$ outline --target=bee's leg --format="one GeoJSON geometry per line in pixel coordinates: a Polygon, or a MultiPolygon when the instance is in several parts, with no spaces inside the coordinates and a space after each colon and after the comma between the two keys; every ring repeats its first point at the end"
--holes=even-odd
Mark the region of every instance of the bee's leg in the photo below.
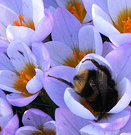
{"type": "Polygon", "coordinates": [[[111,78],[111,76],[110,72],[106,67],[101,65],[96,61],[93,59],[85,59],[85,60],[81,62],[84,63],[86,61],[91,61],[97,68],[105,73],[108,77],[109,78],[111,78]]]}
{"type": "Polygon", "coordinates": [[[94,121],[97,122],[101,120],[105,114],[105,112],[101,112],[98,118],[96,118],[98,119],[94,121]]]}
{"type": "Polygon", "coordinates": [[[67,81],[68,80],[61,79],[63,78],[56,77],[49,75],[47,76],[58,80],[66,84],[72,88],[74,87],[72,83],[67,81]]]}

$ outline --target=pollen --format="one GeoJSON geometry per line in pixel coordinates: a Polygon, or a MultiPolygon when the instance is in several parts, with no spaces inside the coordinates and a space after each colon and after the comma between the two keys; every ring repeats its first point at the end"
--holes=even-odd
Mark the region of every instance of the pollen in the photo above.
{"type": "Polygon", "coordinates": [[[80,62],[82,58],[86,55],[85,52],[78,52],[78,53],[74,51],[73,54],[74,57],[78,63],[80,62]]]}
{"type": "Polygon", "coordinates": [[[35,70],[35,66],[33,64],[29,63],[30,64],[25,64],[27,65],[23,68],[24,69],[19,72],[21,73],[18,73],[18,78],[14,84],[14,88],[18,91],[22,92],[23,94],[27,96],[30,95],[27,90],[26,87],[27,83],[34,77],[36,73],[35,70]]]}
{"type": "Polygon", "coordinates": [[[128,17],[127,21],[123,21],[124,29],[124,33],[131,33],[131,19],[128,17]]]}
{"type": "Polygon", "coordinates": [[[20,14],[19,17],[19,21],[17,20],[14,21],[13,25],[16,26],[22,26],[26,27],[26,25],[23,21],[23,15],[20,14]]]}
{"type": "Polygon", "coordinates": [[[83,22],[83,21],[87,12],[86,11],[83,5],[80,1],[75,1],[73,2],[69,2],[67,6],[67,10],[73,14],[82,24],[83,22]]]}

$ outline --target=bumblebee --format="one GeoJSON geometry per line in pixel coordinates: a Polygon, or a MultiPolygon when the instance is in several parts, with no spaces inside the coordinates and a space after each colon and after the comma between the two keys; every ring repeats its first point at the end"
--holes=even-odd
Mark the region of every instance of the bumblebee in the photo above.
{"type": "Polygon", "coordinates": [[[72,88],[73,88],[74,91],[82,97],[85,98],[86,102],[89,104],[93,111],[93,112],[97,112],[98,116],[98,118],[96,121],[96,122],[102,119],[104,115],[112,109],[116,104],[118,100],[118,92],[115,88],[115,83],[111,76],[110,71],[105,67],[101,65],[96,61],[92,59],[87,59],[81,62],[83,63],[86,61],[91,61],[97,68],[97,70],[91,70],[85,69],[80,72],[76,75],[75,75],[73,79],[74,81],[74,85],[70,82],[67,81],[63,79],[48,75],[48,76],[56,79],[66,84],[72,88]]]}

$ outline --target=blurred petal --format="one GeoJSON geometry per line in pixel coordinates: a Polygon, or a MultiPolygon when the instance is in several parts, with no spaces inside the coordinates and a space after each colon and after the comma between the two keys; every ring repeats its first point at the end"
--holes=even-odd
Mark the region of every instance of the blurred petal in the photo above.
{"type": "Polygon", "coordinates": [[[94,124],[90,124],[86,126],[81,129],[80,132],[81,135],[118,135],[119,131],[120,130],[113,131],[103,130],[103,129],[93,125],[94,124]]]}
{"type": "Polygon", "coordinates": [[[84,126],[88,124],[88,120],[84,119],[73,114],[71,111],[66,108],[58,108],[57,110],[56,108],[55,117],[56,121],[57,129],[58,134],[67,135],[79,135],[79,130],[84,126]]]}
{"type": "Polygon", "coordinates": [[[7,101],[8,100],[4,100],[6,99],[0,97],[0,117],[1,115],[0,120],[0,126],[3,128],[7,123],[13,116],[13,112],[11,106],[7,101]]]}
{"type": "Polygon", "coordinates": [[[70,82],[73,82],[73,78],[76,73],[76,69],[74,68],[69,67],[65,66],[56,66],[58,67],[54,67],[49,70],[46,72],[45,72],[43,84],[44,84],[44,87],[46,91],[49,96],[53,101],[54,102],[59,106],[64,107],[64,106],[66,107],[64,100],[64,93],[66,88],[69,87],[68,85],[54,78],[48,76],[48,75],[61,78],[70,82]]]}
{"type": "Polygon", "coordinates": [[[7,100],[14,106],[22,107],[27,105],[31,102],[37,97],[39,93],[36,94],[28,97],[26,97],[22,94],[18,94],[12,93],[11,94],[7,94],[7,100]]]}
{"type": "Polygon", "coordinates": [[[119,112],[121,113],[112,114],[109,116],[107,116],[104,120],[104,118],[98,122],[94,122],[92,121],[91,123],[96,126],[102,128],[104,130],[110,131],[119,130],[123,127],[125,126],[128,121],[130,117],[130,112],[125,110],[123,111],[119,112]]]}
{"type": "Polygon", "coordinates": [[[12,118],[7,124],[2,131],[2,135],[14,135],[19,126],[19,119],[17,114],[12,117],[12,118]]]}

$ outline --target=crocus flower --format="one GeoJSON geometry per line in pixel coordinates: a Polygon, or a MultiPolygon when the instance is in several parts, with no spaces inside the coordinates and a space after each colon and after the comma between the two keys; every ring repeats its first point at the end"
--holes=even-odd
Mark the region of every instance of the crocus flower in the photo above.
{"type": "Polygon", "coordinates": [[[22,118],[22,121],[24,126],[19,128],[19,130],[18,128],[15,135],[28,135],[26,134],[31,135],[37,134],[42,135],[56,135],[56,127],[55,122],[49,115],[38,109],[32,108],[26,111],[25,112],[22,118]]]}
{"type": "Polygon", "coordinates": [[[107,0],[108,11],[109,13],[104,12],[98,5],[94,4],[92,7],[92,11],[93,21],[96,28],[97,26],[98,31],[107,36],[111,39],[110,40],[118,46],[122,45],[124,40],[124,43],[131,43],[131,27],[130,23],[131,19],[130,20],[131,16],[130,9],[131,5],[130,0],[111,0],[107,0]]]}
{"type": "Polygon", "coordinates": [[[46,49],[43,45],[42,43],[33,43],[32,46],[32,50],[24,43],[20,41],[15,41],[10,43],[8,48],[7,51],[7,57],[5,54],[1,53],[0,56],[1,54],[0,60],[1,58],[0,71],[0,88],[6,91],[12,92],[12,93],[7,95],[7,98],[10,103],[15,106],[24,106],[28,104],[36,98],[40,91],[43,87],[42,80],[43,75],[43,71],[45,71],[50,67],[49,60],[49,55],[46,49]]]}
{"type": "Polygon", "coordinates": [[[19,127],[19,122],[17,114],[15,115],[13,115],[13,111],[11,106],[8,102],[6,98],[6,97],[5,93],[1,90],[0,91],[0,135],[7,135],[7,134],[11,135],[15,135],[15,132],[18,127],[19,127]]]}
{"type": "MultiPolygon", "coordinates": [[[[79,22],[83,24],[91,22],[91,19],[86,11],[84,7],[83,2],[82,0],[69,0],[71,1],[67,0],[61,0],[63,1],[59,0],[53,0],[55,1],[49,0],[45,0],[43,1],[49,5],[51,6],[49,7],[52,11],[52,7],[57,8],[57,7],[61,7],[67,10],[75,16],[79,21],[79,22]]],[[[54,9],[53,11],[55,11],[54,9]]]]}
{"type": "Polygon", "coordinates": [[[96,53],[101,55],[102,53],[103,46],[101,37],[98,31],[92,25],[82,26],[80,23],[71,13],[64,9],[60,8],[58,8],[55,13],[54,16],[54,27],[52,33],[52,39],[53,41],[45,43],[46,46],[49,52],[52,59],[52,63],[54,63],[54,65],[64,65],[73,67],[77,66],[77,65],[84,56],[89,53],[96,53]]]}
{"type": "MultiPolygon", "coordinates": [[[[106,59],[99,55],[95,54],[89,54],[84,57],[80,63],[78,67],[73,69],[65,67],[55,67],[51,69],[46,74],[45,81],[45,88],[47,92],[54,102],[61,107],[67,107],[69,108],[71,112],[78,116],[89,120],[92,121],[91,124],[90,128],[97,127],[98,127],[102,130],[114,132],[118,130],[118,131],[125,126],[130,118],[130,111],[124,109],[129,105],[129,104],[131,100],[131,85],[129,79],[130,81],[131,76],[129,68],[131,64],[130,59],[131,53],[131,49],[130,45],[123,45],[123,46],[116,49],[110,52],[106,57],[106,59]],[[75,86],[74,76],[80,73],[83,69],[90,70],[98,70],[98,66],[97,68],[96,65],[103,65],[101,66],[106,68],[105,69],[109,71],[111,77],[114,81],[114,86],[113,84],[114,89],[118,92],[118,98],[115,105],[114,105],[106,112],[105,117],[104,117],[99,120],[100,116],[98,112],[93,110],[92,109],[92,108],[85,99],[84,97],[77,93],[77,88],[73,88],[74,84],[75,86]],[[95,65],[89,60],[95,61],[97,64],[95,65]],[[56,89],[54,93],[52,90],[52,94],[50,94],[52,89],[56,89]],[[119,53],[120,59],[116,60],[118,56],[119,53]],[[120,65],[121,60],[123,60],[121,64],[120,65]],[[72,69],[72,74],[67,71],[71,72],[72,69]],[[62,73],[60,75],[56,75],[60,73],[62,73]],[[64,97],[64,100],[60,99],[64,97]],[[108,62],[112,61],[111,64],[108,62]],[[51,83],[51,86],[48,84],[51,83]],[[64,75],[62,75],[63,72],[64,75]],[[76,93],[74,90],[76,90],[76,93]]],[[[78,90],[79,90],[80,87],[83,82],[81,82],[79,87],[78,90]]],[[[82,129],[83,132],[86,129],[82,129]]],[[[85,74],[87,73],[86,71],[85,74]]],[[[93,87],[95,90],[94,86],[93,87]]],[[[88,88],[87,91],[88,93],[88,88]]]]}
{"type": "Polygon", "coordinates": [[[50,33],[52,29],[53,25],[53,19],[51,14],[48,10],[44,9],[44,5],[42,0],[39,0],[39,2],[37,2],[34,0],[22,0],[18,1],[6,1],[4,3],[0,4],[0,13],[1,23],[0,25],[1,29],[0,33],[1,35],[0,39],[6,41],[6,42],[10,42],[13,40],[20,40],[26,42],[29,46],[32,42],[39,41],[43,41],[50,33]],[[14,6],[9,6],[9,5],[13,5],[14,6]],[[19,6],[16,6],[17,5],[19,6]]]}

